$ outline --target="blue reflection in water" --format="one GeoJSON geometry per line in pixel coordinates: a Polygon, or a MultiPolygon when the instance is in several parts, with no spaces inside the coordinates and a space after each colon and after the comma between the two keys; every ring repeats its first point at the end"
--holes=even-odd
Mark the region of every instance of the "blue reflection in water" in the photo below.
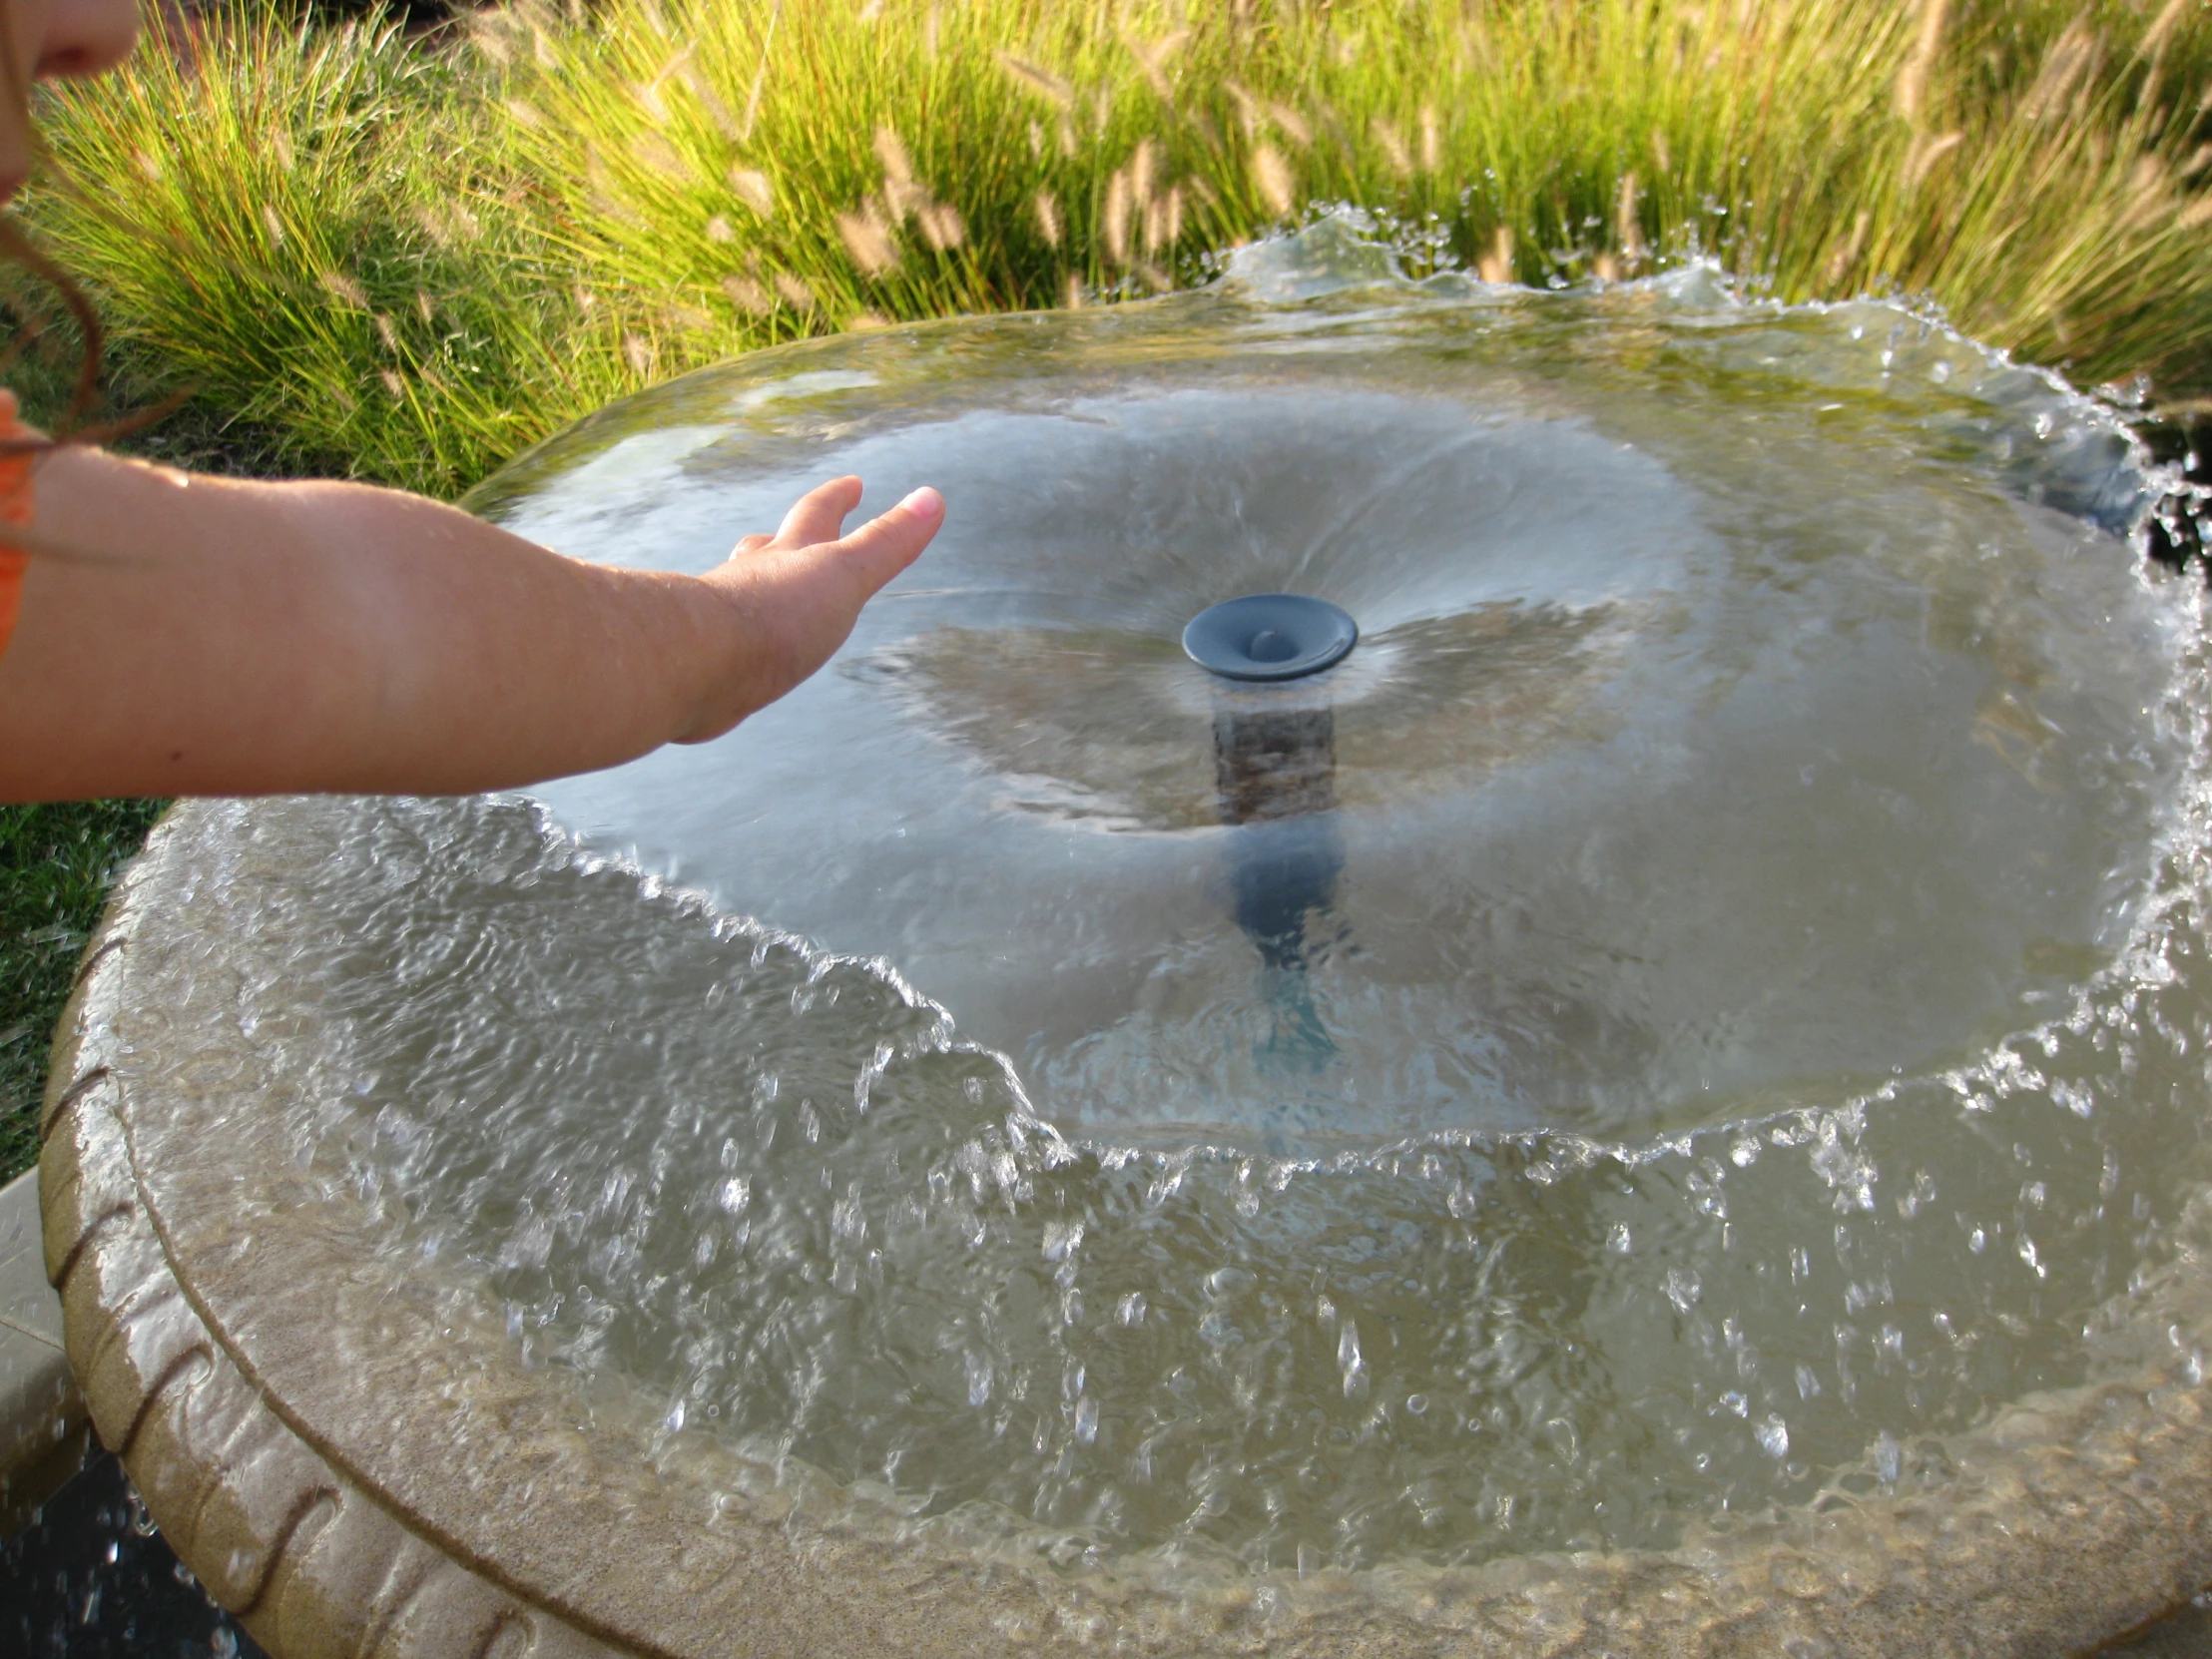
{"type": "Polygon", "coordinates": [[[1329,708],[1222,712],[1214,724],[1217,802],[1222,821],[1235,830],[1230,839],[1230,881],[1237,923],[1258,948],[1263,964],[1262,989],[1271,1029],[1256,1051],[1260,1059],[1309,1074],[1328,1065],[1338,1054],[1315,1003],[1307,971],[1309,936],[1332,907],[1345,855],[1336,825],[1334,719],[1329,708]]]}

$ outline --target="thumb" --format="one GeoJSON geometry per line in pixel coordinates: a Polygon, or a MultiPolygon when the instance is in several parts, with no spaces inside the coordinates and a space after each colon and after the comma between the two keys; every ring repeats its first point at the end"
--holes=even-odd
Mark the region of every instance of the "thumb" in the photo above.
{"type": "Polygon", "coordinates": [[[942,525],[945,504],[936,489],[925,487],[914,490],[895,506],[835,542],[819,544],[803,552],[818,557],[855,588],[857,599],[874,593],[916,560],[942,525]]]}

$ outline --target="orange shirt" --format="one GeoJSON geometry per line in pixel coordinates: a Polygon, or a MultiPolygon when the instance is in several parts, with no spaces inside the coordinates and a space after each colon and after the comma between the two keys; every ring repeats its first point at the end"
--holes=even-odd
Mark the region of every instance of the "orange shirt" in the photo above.
{"type": "MultiPolygon", "coordinates": [[[[0,523],[28,526],[32,510],[31,472],[35,453],[0,454],[0,523]]],[[[0,546],[0,652],[4,652],[14,628],[20,603],[22,580],[29,554],[20,549],[0,546]]],[[[17,405],[13,393],[0,389],[0,441],[34,436],[17,418],[17,405]]]]}

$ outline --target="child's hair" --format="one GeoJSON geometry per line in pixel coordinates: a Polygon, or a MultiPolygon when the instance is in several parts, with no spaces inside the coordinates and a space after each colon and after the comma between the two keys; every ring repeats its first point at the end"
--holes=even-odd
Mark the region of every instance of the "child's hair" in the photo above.
{"type": "MultiPolygon", "coordinates": [[[[68,402],[52,421],[51,436],[0,439],[0,457],[46,451],[69,444],[98,444],[139,430],[170,413],[188,394],[180,394],[134,414],[97,422],[90,418],[101,400],[106,337],[97,308],[82,286],[25,235],[13,214],[0,213],[0,262],[14,263],[55,293],[76,325],[81,349],[68,402]]],[[[30,118],[32,79],[17,53],[13,30],[8,26],[11,0],[0,0],[0,97],[10,98],[22,113],[31,154],[54,180],[63,180],[58,166],[30,118]]],[[[41,331],[18,297],[3,302],[15,315],[15,337],[0,349],[0,382],[19,361],[26,345],[41,331]]]]}
{"type": "MultiPolygon", "coordinates": [[[[104,357],[104,334],[96,308],[77,281],[31,243],[9,216],[0,216],[0,258],[22,267],[52,289],[61,299],[78,325],[82,349],[69,402],[55,421],[52,437],[0,439],[0,456],[52,448],[63,444],[99,442],[146,423],[142,420],[91,425],[85,420],[99,399],[104,357]]],[[[0,351],[0,376],[17,362],[29,333],[18,319],[18,337],[0,351]]]]}

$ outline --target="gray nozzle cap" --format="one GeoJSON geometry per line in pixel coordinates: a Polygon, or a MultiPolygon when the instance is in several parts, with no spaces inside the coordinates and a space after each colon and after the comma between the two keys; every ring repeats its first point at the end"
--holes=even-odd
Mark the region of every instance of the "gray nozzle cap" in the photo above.
{"type": "Polygon", "coordinates": [[[1197,664],[1218,676],[1242,681],[1284,681],[1317,673],[1341,661],[1356,644],[1360,632],[1352,617],[1337,606],[1315,598],[1286,594],[1258,594],[1232,599],[1210,607],[1192,619],[1183,633],[1183,649],[1197,664]]]}

